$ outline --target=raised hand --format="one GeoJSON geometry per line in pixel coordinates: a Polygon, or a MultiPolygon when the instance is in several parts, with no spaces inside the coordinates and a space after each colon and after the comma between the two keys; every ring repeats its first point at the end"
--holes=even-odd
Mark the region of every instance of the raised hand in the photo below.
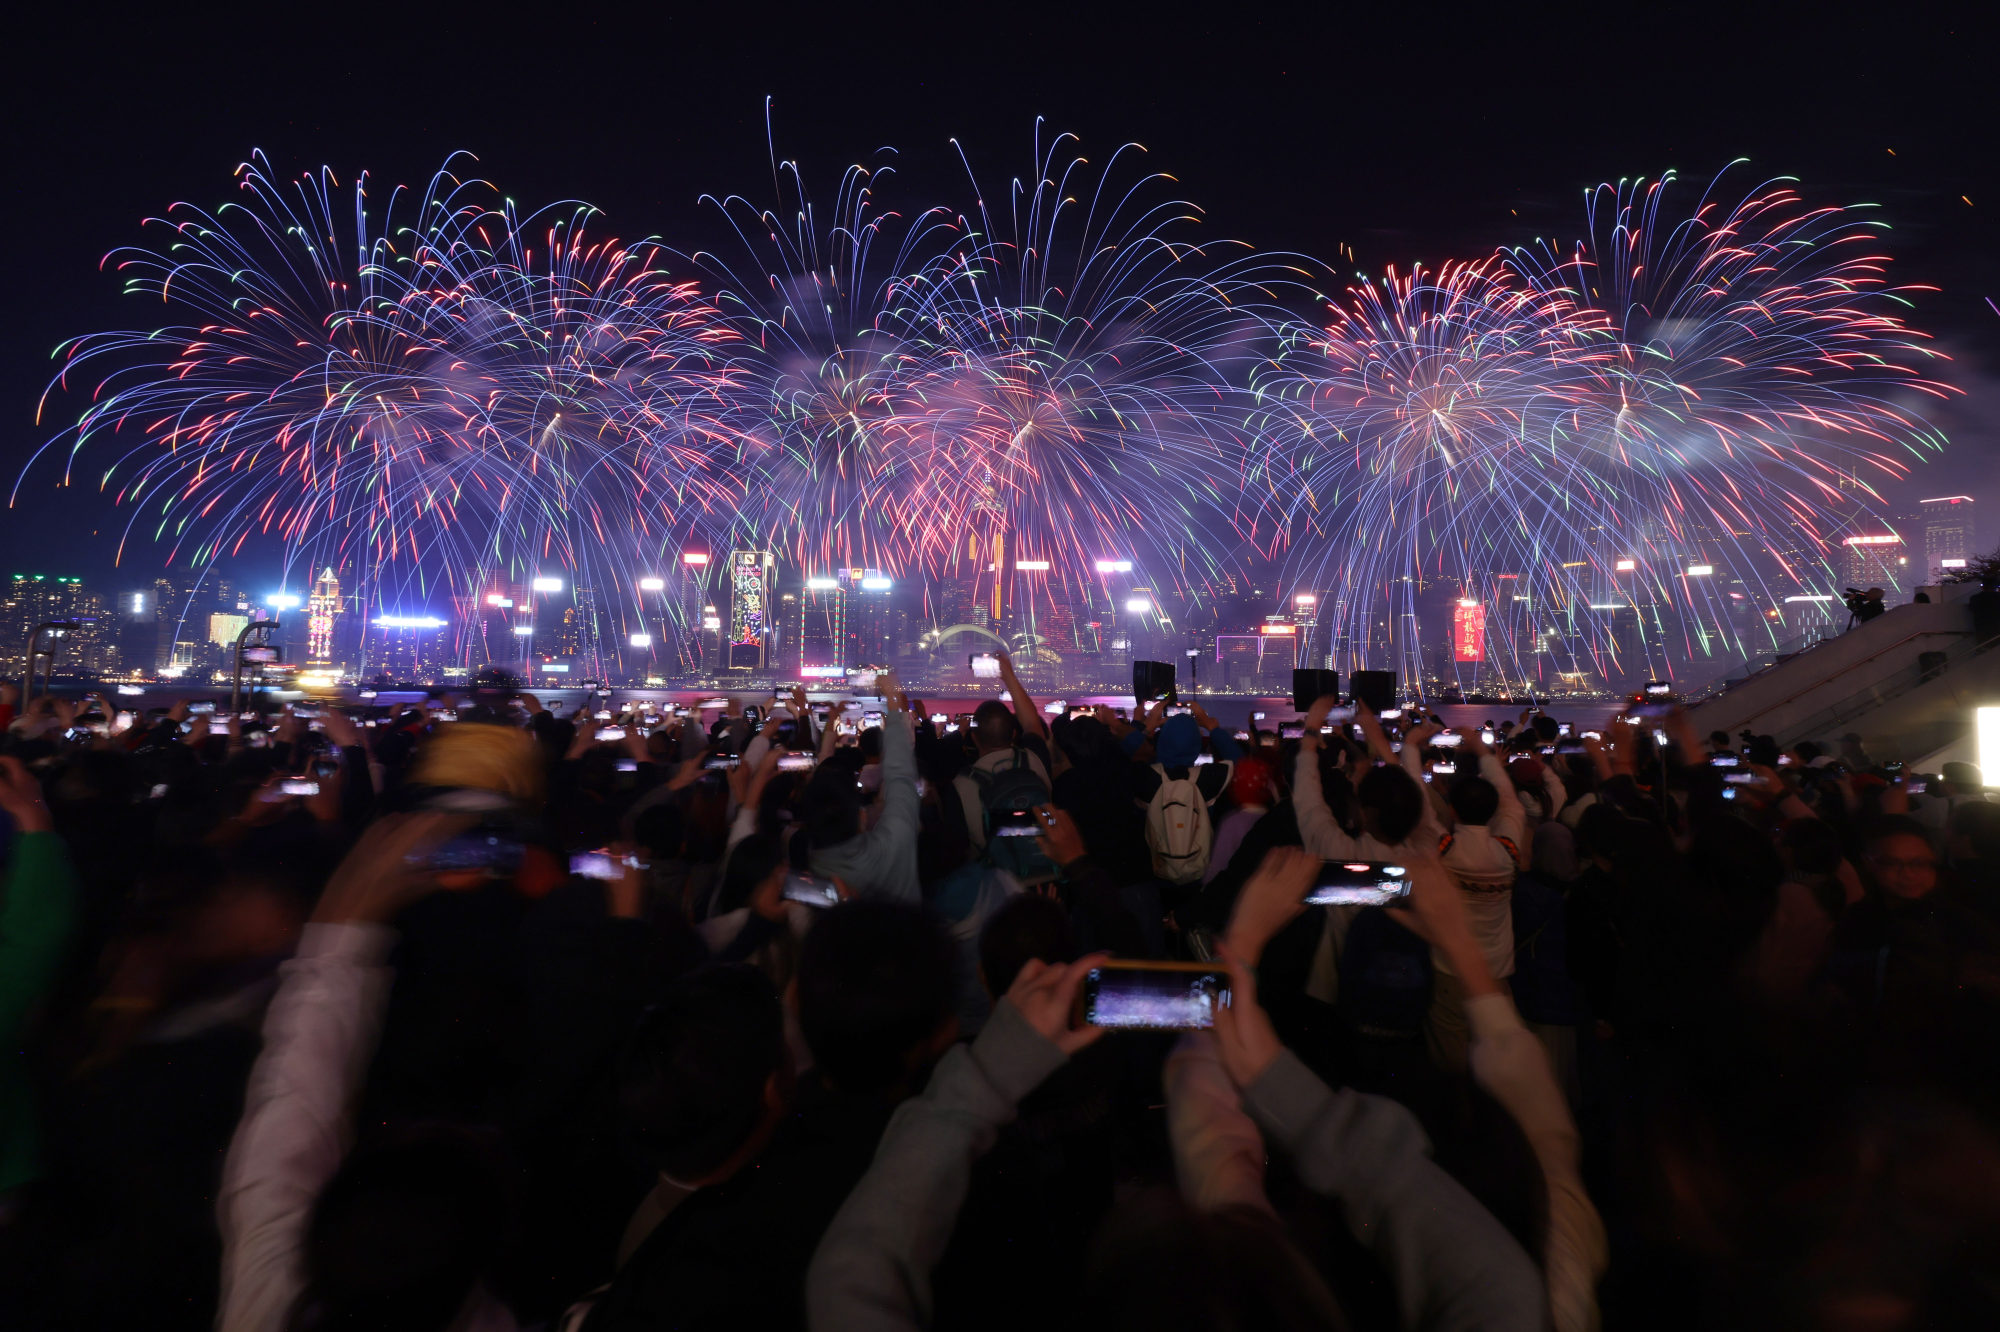
{"type": "Polygon", "coordinates": [[[1239,894],[1224,936],[1233,950],[1254,967],[1268,941],[1304,910],[1304,898],[1321,868],[1321,860],[1299,847],[1275,847],[1269,852],[1239,894]]]}
{"type": "Polygon", "coordinates": [[[1087,853],[1084,839],[1069,813],[1052,805],[1042,805],[1035,808],[1044,830],[1037,838],[1037,846],[1056,866],[1068,866],[1083,858],[1087,853]]]}
{"type": "Polygon", "coordinates": [[[1236,1086],[1243,1089],[1256,1081],[1284,1049],[1258,999],[1255,974],[1225,941],[1219,952],[1230,974],[1230,1001],[1214,1007],[1214,1033],[1223,1066],[1236,1086]]]}
{"type": "Polygon", "coordinates": [[[1318,735],[1332,708],[1338,704],[1337,695],[1327,694],[1316,698],[1306,713],[1303,723],[1305,734],[1318,735]]]}
{"type": "Polygon", "coordinates": [[[879,672],[877,678],[877,686],[883,698],[885,712],[901,712],[907,710],[908,698],[893,669],[879,672]]]}
{"type": "Polygon", "coordinates": [[[322,730],[329,742],[339,749],[358,747],[362,744],[360,729],[349,715],[339,708],[330,706],[324,710],[322,718],[322,730]]]}
{"type": "Polygon", "coordinates": [[[1109,954],[1097,953],[1068,964],[1050,963],[1031,958],[1022,969],[1004,997],[1019,1011],[1033,1029],[1069,1056],[1102,1036],[1104,1028],[1071,1026],[1079,991],[1086,973],[1106,960],[1109,954]]]}
{"type": "Polygon", "coordinates": [[[370,826],[330,879],[312,919],[322,922],[384,923],[395,916],[403,906],[441,886],[434,877],[424,872],[422,857],[475,822],[470,816],[422,812],[389,816],[370,826]]]}

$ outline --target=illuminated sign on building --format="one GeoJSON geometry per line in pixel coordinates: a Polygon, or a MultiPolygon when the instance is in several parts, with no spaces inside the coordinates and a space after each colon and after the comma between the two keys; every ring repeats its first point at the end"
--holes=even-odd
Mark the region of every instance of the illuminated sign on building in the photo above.
{"type": "Polygon", "coordinates": [[[1475,601],[1460,599],[1453,608],[1453,659],[1458,662],[1483,662],[1483,638],[1486,615],[1485,606],[1475,601]]]}

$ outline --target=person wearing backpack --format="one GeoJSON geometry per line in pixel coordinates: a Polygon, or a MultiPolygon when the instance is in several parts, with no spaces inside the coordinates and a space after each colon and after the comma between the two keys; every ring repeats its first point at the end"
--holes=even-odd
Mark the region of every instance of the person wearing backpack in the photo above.
{"type": "MultiPolygon", "coordinates": [[[[969,733],[978,753],[970,767],[953,781],[964,813],[968,837],[975,858],[986,855],[989,838],[989,809],[1027,809],[1050,802],[1052,764],[1045,723],[1015,672],[1010,657],[1000,654],[1001,679],[1013,700],[1013,708],[998,700],[987,700],[974,711],[969,733]],[[1030,775],[1039,785],[1039,796],[1029,782],[1030,775]]],[[[1019,838],[1032,849],[1033,838],[1019,838]]]]}
{"type": "Polygon", "coordinates": [[[1138,758],[1150,740],[1153,762],[1136,775],[1135,798],[1146,810],[1146,838],[1156,876],[1169,884],[1198,885],[1208,867],[1214,841],[1215,807],[1229,791],[1235,761],[1242,756],[1238,742],[1197,705],[1190,714],[1167,717],[1163,702],[1148,712],[1144,728],[1127,732],[1123,742],[1127,754],[1138,758]],[[1206,735],[1215,761],[1197,766],[1206,735]]]}

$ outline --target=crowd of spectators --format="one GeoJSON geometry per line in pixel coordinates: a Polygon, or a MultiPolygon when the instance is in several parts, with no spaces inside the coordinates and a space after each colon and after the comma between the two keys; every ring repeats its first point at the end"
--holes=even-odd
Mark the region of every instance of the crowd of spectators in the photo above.
{"type": "Polygon", "coordinates": [[[116,697],[0,699],[0,1327],[293,1329],[1018,1328],[1960,1328],[2000,1326],[2000,807],[1966,764],[1923,777],[1858,752],[1695,731],[1677,707],[1586,728],[1540,710],[1456,732],[1419,708],[1379,715],[1324,697],[1288,726],[1165,705],[1044,711],[1006,668],[1006,693],[966,715],[908,700],[889,674],[854,708],[791,696],[683,707],[591,701],[565,715],[503,685],[446,698],[122,709],[116,697]],[[1115,959],[1206,967],[1223,992],[1192,1030],[1117,1030],[1085,1022],[1085,994],[1115,959]],[[1407,888],[1385,905],[1307,905],[1328,865],[1396,866],[1407,888]]]}

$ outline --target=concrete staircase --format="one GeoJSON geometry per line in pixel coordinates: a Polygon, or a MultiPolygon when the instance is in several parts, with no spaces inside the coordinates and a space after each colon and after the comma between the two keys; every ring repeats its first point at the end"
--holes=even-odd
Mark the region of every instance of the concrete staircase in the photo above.
{"type": "Polygon", "coordinates": [[[1746,730],[1775,736],[1782,746],[1813,739],[1832,749],[1842,736],[1855,733],[1872,759],[1916,762],[1956,756],[1968,744],[1976,705],[2000,703],[2000,643],[1976,644],[1966,599],[1976,588],[1949,585],[1927,590],[1934,602],[1898,607],[1839,636],[1827,639],[1727,686],[1691,706],[1691,715],[1700,732],[1746,730]]]}

